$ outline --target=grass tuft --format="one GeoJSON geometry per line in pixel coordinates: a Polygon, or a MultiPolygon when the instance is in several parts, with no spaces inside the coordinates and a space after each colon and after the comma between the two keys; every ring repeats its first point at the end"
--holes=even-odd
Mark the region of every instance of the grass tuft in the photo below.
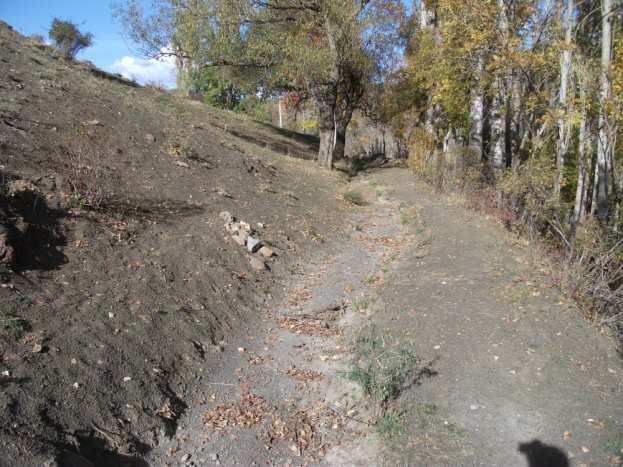
{"type": "Polygon", "coordinates": [[[367,204],[364,198],[362,193],[358,191],[353,190],[344,193],[343,198],[345,201],[353,205],[359,206],[363,206],[367,204]]]}
{"type": "Polygon", "coordinates": [[[347,377],[361,386],[364,393],[376,402],[384,403],[396,398],[400,393],[411,381],[417,373],[417,368],[419,360],[411,346],[401,347],[389,346],[384,337],[380,335],[374,327],[369,327],[355,340],[355,356],[347,377]]]}
{"type": "Polygon", "coordinates": [[[392,438],[392,437],[399,436],[403,434],[405,430],[402,419],[402,414],[395,411],[388,411],[379,418],[376,422],[376,427],[377,433],[381,436],[392,438]]]}

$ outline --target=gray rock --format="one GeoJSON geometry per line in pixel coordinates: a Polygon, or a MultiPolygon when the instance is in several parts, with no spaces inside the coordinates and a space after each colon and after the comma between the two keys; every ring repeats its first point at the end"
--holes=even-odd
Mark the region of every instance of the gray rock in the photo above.
{"type": "Polygon", "coordinates": [[[250,263],[252,268],[257,271],[262,271],[266,269],[266,265],[265,265],[264,261],[256,257],[251,257],[250,259],[250,263]]]}
{"type": "Polygon", "coordinates": [[[239,223],[240,229],[245,231],[248,233],[252,232],[251,231],[251,225],[243,221],[240,221],[239,223]]]}
{"type": "Polygon", "coordinates": [[[180,166],[181,167],[188,168],[190,167],[189,164],[186,163],[182,161],[176,161],[176,165],[180,166]]]}
{"type": "Polygon", "coordinates": [[[260,249],[261,248],[261,244],[260,240],[250,236],[247,239],[246,245],[249,252],[254,253],[260,249]]]}
{"type": "Polygon", "coordinates": [[[233,240],[237,243],[242,246],[246,245],[248,235],[244,232],[240,231],[235,235],[232,236],[233,240]]]}
{"type": "Polygon", "coordinates": [[[232,199],[234,198],[231,194],[224,190],[220,188],[216,189],[216,191],[219,195],[220,195],[224,197],[232,199]]]}
{"type": "Polygon", "coordinates": [[[236,234],[239,230],[239,226],[236,222],[232,223],[225,224],[225,230],[231,234],[236,234]]]}
{"type": "Polygon", "coordinates": [[[230,212],[226,211],[222,211],[219,215],[219,216],[226,224],[230,224],[234,222],[235,218],[234,217],[230,212]]]}
{"type": "Polygon", "coordinates": [[[145,140],[146,142],[151,144],[155,142],[155,138],[153,134],[149,133],[148,132],[145,136],[145,140]]]}

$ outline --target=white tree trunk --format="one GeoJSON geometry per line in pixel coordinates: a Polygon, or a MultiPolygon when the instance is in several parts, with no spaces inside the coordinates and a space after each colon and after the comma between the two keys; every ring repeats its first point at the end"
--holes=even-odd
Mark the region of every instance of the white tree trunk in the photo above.
{"type": "Polygon", "coordinates": [[[476,85],[473,87],[472,92],[469,119],[469,139],[468,144],[471,152],[480,159],[484,158],[483,143],[484,106],[484,91],[481,84],[484,71],[484,59],[481,53],[479,54],[476,72],[476,85]]]}
{"type": "Polygon", "coordinates": [[[565,5],[565,10],[562,16],[562,28],[565,32],[565,37],[564,48],[561,54],[560,63],[559,113],[558,122],[558,142],[556,162],[557,172],[554,189],[556,197],[559,197],[563,181],[565,165],[569,149],[572,128],[571,119],[571,107],[569,97],[569,85],[572,56],[572,39],[574,11],[574,0],[566,0],[565,5]]]}
{"type": "Polygon", "coordinates": [[[582,103],[582,113],[580,121],[578,143],[578,175],[574,208],[572,218],[572,226],[574,231],[576,225],[584,218],[586,190],[587,181],[586,172],[587,161],[589,161],[590,152],[590,148],[588,144],[587,112],[585,104],[586,93],[583,81],[580,85],[580,92],[582,103]]]}
{"type": "MultiPolygon", "coordinates": [[[[506,81],[507,75],[506,71],[498,71],[497,75],[494,79],[494,94],[492,103],[491,124],[491,135],[492,167],[495,175],[499,176],[505,168],[506,160],[506,142],[507,138],[506,131],[507,127],[506,123],[507,111],[507,85],[506,81]]],[[[499,11],[499,17],[498,22],[503,44],[507,43],[506,42],[508,31],[508,21],[505,0],[497,0],[499,11]]]]}
{"type": "Polygon", "coordinates": [[[606,108],[611,92],[611,83],[610,70],[612,55],[612,6],[613,0],[602,0],[602,46],[600,77],[600,100],[597,160],[597,207],[596,214],[599,220],[607,220],[609,211],[608,198],[608,159],[611,148],[611,127],[606,108]]]}

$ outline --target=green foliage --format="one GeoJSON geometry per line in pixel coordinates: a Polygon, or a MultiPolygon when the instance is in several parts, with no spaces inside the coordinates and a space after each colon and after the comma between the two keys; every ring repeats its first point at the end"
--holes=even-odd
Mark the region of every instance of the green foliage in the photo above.
{"type": "Polygon", "coordinates": [[[355,341],[355,357],[347,377],[361,386],[365,394],[375,401],[384,403],[396,398],[414,375],[419,361],[412,346],[390,346],[384,337],[380,335],[375,327],[370,327],[362,332],[355,341]]]}
{"type": "Polygon", "coordinates": [[[48,35],[55,45],[63,54],[67,59],[74,59],[79,52],[89,47],[93,44],[93,35],[90,33],[82,33],[75,24],[67,20],[62,20],[58,18],[53,19],[48,35]]]}
{"type": "Polygon", "coordinates": [[[271,121],[270,115],[267,102],[254,94],[249,94],[242,98],[236,106],[234,110],[245,114],[256,120],[267,122],[271,121]]]}
{"type": "Polygon", "coordinates": [[[213,67],[205,67],[192,72],[192,87],[194,91],[202,96],[204,102],[209,105],[220,108],[229,110],[233,110],[240,104],[244,97],[243,91],[237,88],[233,83],[220,76],[217,68],[213,67]]]}
{"type": "MultiPolygon", "coordinates": [[[[130,36],[148,55],[159,55],[165,47],[178,57],[179,71],[215,67],[219,68],[219,77],[237,88],[248,90],[247,100],[258,91],[265,97],[294,92],[314,100],[319,116],[318,132],[326,138],[333,133],[343,139],[355,109],[361,107],[368,85],[380,82],[381,74],[397,55],[397,31],[404,9],[400,0],[373,0],[364,2],[353,0],[314,1],[300,0],[278,0],[267,2],[252,0],[193,0],[185,3],[182,9],[175,0],[156,0],[150,14],[145,14],[140,0],[125,0],[117,10],[130,36]]],[[[222,103],[223,83],[209,76],[205,91],[210,102],[222,103]]],[[[332,167],[333,152],[339,158],[343,157],[344,145],[339,144],[330,149],[322,144],[319,162],[332,167]]],[[[252,106],[251,114],[256,118],[265,119],[264,112],[252,101],[239,105],[252,106]]],[[[306,122],[306,128],[314,131],[316,127],[306,122]]],[[[231,97],[226,107],[234,108],[231,97]]]]}

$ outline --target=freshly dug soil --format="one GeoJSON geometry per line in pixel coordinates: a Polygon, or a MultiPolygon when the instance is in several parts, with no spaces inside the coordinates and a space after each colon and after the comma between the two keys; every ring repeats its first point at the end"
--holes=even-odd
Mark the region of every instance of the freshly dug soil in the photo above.
{"type": "Polygon", "coordinates": [[[312,138],[294,134],[177,97],[156,88],[143,88],[82,62],[68,62],[50,48],[21,36],[0,22],[0,172],[3,180],[0,201],[0,302],[0,465],[141,465],[140,456],[175,432],[176,421],[184,413],[193,385],[205,378],[232,338],[252,329],[264,304],[276,294],[275,284],[292,273],[290,267],[325,238],[341,234],[344,205],[333,196],[339,177],[316,168],[312,161],[317,143],[312,138]],[[250,265],[251,254],[233,241],[219,215],[223,210],[249,223],[278,254],[266,260],[267,269],[259,272],[250,265]]]}

